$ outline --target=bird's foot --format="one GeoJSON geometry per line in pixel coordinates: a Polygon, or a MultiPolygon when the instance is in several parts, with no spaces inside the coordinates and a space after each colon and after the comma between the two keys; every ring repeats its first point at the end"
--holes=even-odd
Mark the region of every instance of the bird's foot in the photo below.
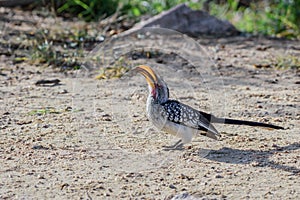
{"type": "Polygon", "coordinates": [[[166,151],[175,150],[183,150],[183,145],[182,140],[179,140],[179,141],[174,144],[175,145],[167,146],[163,146],[164,149],[162,149],[166,151]]]}

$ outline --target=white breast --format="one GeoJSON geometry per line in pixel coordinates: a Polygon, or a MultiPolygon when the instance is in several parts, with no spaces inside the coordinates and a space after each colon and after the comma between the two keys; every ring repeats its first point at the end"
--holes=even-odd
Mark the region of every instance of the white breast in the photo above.
{"type": "Polygon", "coordinates": [[[163,108],[162,106],[158,104],[154,104],[151,102],[151,98],[147,98],[147,114],[148,118],[159,131],[163,131],[178,137],[181,138],[183,143],[188,143],[192,141],[193,136],[197,135],[199,131],[195,129],[172,122],[167,120],[167,118],[160,113],[163,113],[163,108]]]}

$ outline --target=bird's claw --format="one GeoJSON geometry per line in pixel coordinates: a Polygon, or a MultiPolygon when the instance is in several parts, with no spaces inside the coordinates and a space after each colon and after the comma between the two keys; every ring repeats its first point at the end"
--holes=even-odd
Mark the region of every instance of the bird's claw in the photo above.
{"type": "Polygon", "coordinates": [[[166,151],[175,150],[183,150],[184,148],[183,149],[183,144],[181,140],[180,140],[173,145],[167,146],[163,146],[164,149],[162,149],[166,151]]]}

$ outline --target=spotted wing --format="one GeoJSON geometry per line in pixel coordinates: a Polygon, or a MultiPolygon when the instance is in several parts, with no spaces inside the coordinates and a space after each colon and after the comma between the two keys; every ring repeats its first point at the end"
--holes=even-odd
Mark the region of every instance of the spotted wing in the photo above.
{"type": "Polygon", "coordinates": [[[200,112],[187,105],[186,105],[174,100],[170,100],[166,102],[162,104],[162,105],[164,109],[164,113],[169,121],[171,121],[175,123],[184,125],[188,127],[208,132],[206,133],[206,137],[207,136],[214,139],[217,139],[218,132],[213,125],[209,122],[211,115],[203,112],[200,113],[200,112]]]}

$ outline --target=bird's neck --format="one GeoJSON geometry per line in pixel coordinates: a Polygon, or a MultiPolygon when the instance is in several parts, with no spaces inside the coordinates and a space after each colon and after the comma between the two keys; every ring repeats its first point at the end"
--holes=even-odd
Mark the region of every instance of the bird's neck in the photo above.
{"type": "Polygon", "coordinates": [[[164,95],[159,95],[159,94],[155,96],[152,95],[152,93],[150,93],[147,99],[147,103],[154,104],[162,104],[169,100],[168,96],[164,95]]]}
{"type": "Polygon", "coordinates": [[[157,84],[155,88],[153,88],[149,86],[149,94],[148,99],[150,100],[147,100],[153,102],[151,103],[160,104],[165,103],[169,98],[169,91],[167,87],[167,86],[158,85],[157,84]]]}

